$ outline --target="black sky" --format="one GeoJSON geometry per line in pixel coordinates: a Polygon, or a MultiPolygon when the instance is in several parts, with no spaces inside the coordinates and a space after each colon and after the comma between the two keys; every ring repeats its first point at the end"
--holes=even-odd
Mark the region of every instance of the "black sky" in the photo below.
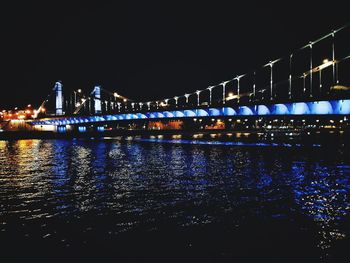
{"type": "Polygon", "coordinates": [[[229,4],[216,1],[204,1],[191,4],[166,1],[130,1],[126,4],[118,4],[111,1],[102,1],[75,3],[64,3],[60,1],[52,1],[29,3],[13,2],[2,6],[0,10],[1,34],[1,84],[0,107],[6,108],[25,105],[29,103],[38,104],[47,96],[56,80],[62,80],[65,89],[69,90],[78,89],[91,90],[94,84],[99,84],[108,90],[117,92],[131,98],[145,100],[174,96],[204,88],[253,69],[272,59],[287,55],[292,50],[340,26],[349,22],[347,7],[345,3],[334,1],[301,2],[291,1],[279,1],[278,4],[265,1],[233,1],[229,4]]]}

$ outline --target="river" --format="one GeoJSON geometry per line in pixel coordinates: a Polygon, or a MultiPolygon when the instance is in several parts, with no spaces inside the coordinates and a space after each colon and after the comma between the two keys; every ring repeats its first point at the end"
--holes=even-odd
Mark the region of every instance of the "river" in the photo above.
{"type": "Polygon", "coordinates": [[[0,141],[0,241],[3,258],[15,259],[34,257],[38,259],[48,257],[100,259],[110,257],[131,261],[152,260],[182,262],[227,262],[254,262],[264,260],[271,262],[337,262],[346,255],[350,242],[350,162],[349,151],[344,147],[288,147],[281,145],[217,145],[210,143],[183,143],[178,140],[168,141],[137,140],[133,138],[102,138],[96,139],[52,140],[24,140],[0,141]]]}

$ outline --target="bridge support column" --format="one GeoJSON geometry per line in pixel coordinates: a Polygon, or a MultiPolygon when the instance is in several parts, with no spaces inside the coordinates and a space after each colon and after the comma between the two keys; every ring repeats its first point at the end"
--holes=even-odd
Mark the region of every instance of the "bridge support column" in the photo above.
{"type": "Polygon", "coordinates": [[[94,93],[94,106],[95,114],[100,114],[102,113],[101,106],[101,90],[100,86],[95,86],[94,93]]]}
{"type": "Polygon", "coordinates": [[[56,96],[56,112],[55,110],[56,115],[63,115],[63,103],[62,88],[63,86],[61,82],[59,81],[58,80],[55,84],[54,89],[56,96]]]}

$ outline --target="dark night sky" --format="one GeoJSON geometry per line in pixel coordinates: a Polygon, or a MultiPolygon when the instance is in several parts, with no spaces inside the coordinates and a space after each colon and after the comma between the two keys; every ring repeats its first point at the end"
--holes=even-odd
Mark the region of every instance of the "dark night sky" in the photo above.
{"type": "Polygon", "coordinates": [[[272,59],[287,55],[292,50],[344,24],[349,22],[346,5],[331,1],[323,1],[299,3],[295,1],[279,1],[279,5],[264,1],[232,1],[229,5],[210,0],[213,4],[201,2],[194,4],[165,1],[156,2],[148,1],[130,1],[126,4],[107,3],[113,1],[103,1],[64,4],[60,1],[51,1],[31,3],[21,3],[17,2],[2,6],[0,10],[1,46],[1,84],[0,107],[6,108],[25,105],[28,103],[39,104],[51,90],[56,80],[62,80],[65,89],[71,90],[80,88],[90,91],[95,84],[101,84],[106,90],[114,91],[134,99],[147,100],[174,96],[204,88],[258,67],[272,59]]]}

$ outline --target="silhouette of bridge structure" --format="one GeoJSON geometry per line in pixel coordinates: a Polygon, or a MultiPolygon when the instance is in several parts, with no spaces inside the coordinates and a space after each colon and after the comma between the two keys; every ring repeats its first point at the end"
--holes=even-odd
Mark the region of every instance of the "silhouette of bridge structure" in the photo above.
{"type": "MultiPolygon", "coordinates": [[[[216,127],[209,122],[214,118],[221,118],[225,121],[240,118],[261,118],[266,117],[281,118],[297,116],[319,117],[330,116],[341,116],[343,122],[347,121],[346,115],[350,115],[350,45],[349,41],[350,33],[349,25],[345,25],[295,50],[285,57],[274,59],[259,68],[246,73],[237,75],[231,79],[217,83],[191,93],[175,95],[169,98],[158,99],[153,101],[137,101],[107,90],[100,86],[95,86],[89,95],[80,90],[76,90],[65,93],[61,81],[56,82],[54,88],[36,112],[36,118],[29,123],[35,126],[50,126],[60,132],[65,132],[69,126],[82,132],[86,131],[90,125],[102,131],[106,128],[117,127],[122,123],[127,123],[128,128],[136,127],[140,129],[155,128],[149,122],[158,122],[165,123],[190,120],[196,122],[208,119],[206,127],[216,127]],[[42,111],[43,107],[56,110],[50,115],[43,115],[42,111]]],[[[172,125],[161,125],[157,128],[171,127],[175,128],[177,124],[172,125]]]]}

